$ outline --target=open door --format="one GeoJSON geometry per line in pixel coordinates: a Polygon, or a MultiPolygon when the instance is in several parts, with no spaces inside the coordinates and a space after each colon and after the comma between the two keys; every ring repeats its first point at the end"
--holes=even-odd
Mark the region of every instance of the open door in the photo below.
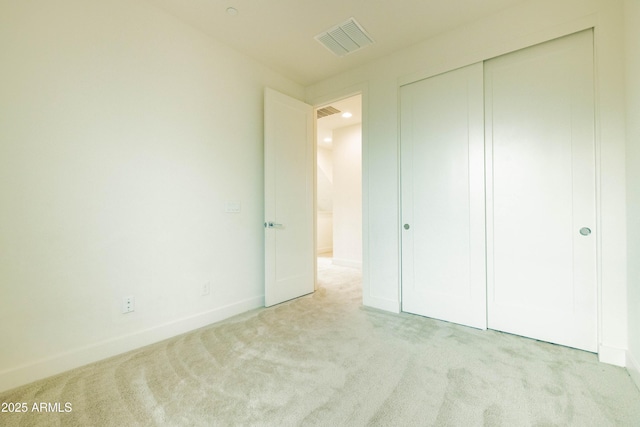
{"type": "Polygon", "coordinates": [[[314,186],[313,107],[271,89],[265,88],[264,138],[265,184],[265,306],[271,306],[313,292],[315,284],[314,215],[314,186]]]}

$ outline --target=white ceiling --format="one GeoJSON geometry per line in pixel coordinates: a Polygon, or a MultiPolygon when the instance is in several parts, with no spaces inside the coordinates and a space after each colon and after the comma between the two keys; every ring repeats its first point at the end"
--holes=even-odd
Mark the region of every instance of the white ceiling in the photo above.
{"type": "Polygon", "coordinates": [[[320,1],[304,0],[147,0],[216,39],[261,62],[302,85],[306,86],[432,37],[446,31],[480,19],[524,0],[324,0],[320,1]],[[344,57],[337,57],[315,40],[314,36],[344,21],[353,16],[374,39],[375,43],[344,57]],[[226,11],[231,6],[239,12],[236,16],[229,15],[226,11]]]}

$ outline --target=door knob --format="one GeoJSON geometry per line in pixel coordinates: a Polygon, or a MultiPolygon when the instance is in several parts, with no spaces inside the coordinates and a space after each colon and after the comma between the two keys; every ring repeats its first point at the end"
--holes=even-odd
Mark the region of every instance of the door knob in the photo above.
{"type": "Polygon", "coordinates": [[[587,227],[584,227],[579,230],[581,231],[579,231],[582,236],[587,236],[591,234],[591,229],[587,227]]]}
{"type": "Polygon", "coordinates": [[[405,230],[406,230],[410,229],[410,225],[408,224],[404,224],[404,226],[403,226],[405,230]]]}

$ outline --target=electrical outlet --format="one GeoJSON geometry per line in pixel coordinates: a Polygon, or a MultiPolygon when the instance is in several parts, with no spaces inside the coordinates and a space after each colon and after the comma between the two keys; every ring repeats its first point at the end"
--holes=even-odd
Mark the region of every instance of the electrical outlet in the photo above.
{"type": "Polygon", "coordinates": [[[209,281],[206,282],[202,284],[201,293],[202,296],[206,296],[210,294],[211,289],[211,285],[209,281]]]}
{"type": "Polygon", "coordinates": [[[128,296],[123,298],[122,313],[124,314],[129,313],[135,311],[135,297],[133,296],[128,296]]]}

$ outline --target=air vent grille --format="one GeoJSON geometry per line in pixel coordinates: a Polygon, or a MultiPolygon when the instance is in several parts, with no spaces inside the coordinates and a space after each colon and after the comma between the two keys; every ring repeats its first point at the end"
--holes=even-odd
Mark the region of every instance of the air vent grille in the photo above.
{"type": "Polygon", "coordinates": [[[318,119],[329,116],[335,114],[340,113],[340,110],[337,109],[331,106],[321,108],[317,110],[317,117],[318,119]]]}
{"type": "Polygon", "coordinates": [[[374,42],[371,36],[367,34],[360,24],[354,18],[350,18],[349,20],[322,33],[315,36],[315,39],[337,56],[343,56],[356,51],[374,42]]]}

